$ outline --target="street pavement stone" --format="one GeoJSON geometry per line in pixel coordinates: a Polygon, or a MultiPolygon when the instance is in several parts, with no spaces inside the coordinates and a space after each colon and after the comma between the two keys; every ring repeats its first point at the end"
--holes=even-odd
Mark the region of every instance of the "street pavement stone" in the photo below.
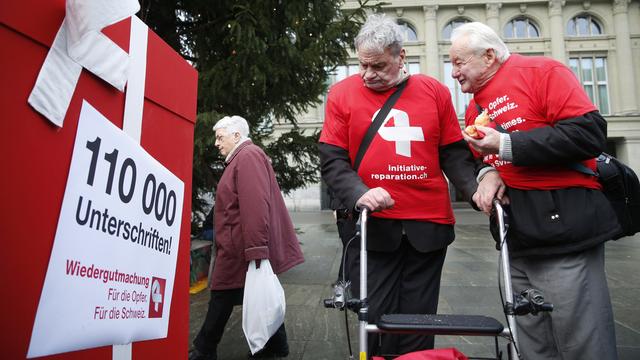
{"type": "MultiPolygon", "coordinates": [[[[296,360],[337,360],[350,358],[345,329],[345,312],[333,309],[325,309],[321,300],[332,297],[331,284],[336,280],[341,258],[341,250],[333,215],[330,211],[290,212],[305,256],[305,262],[280,276],[280,280],[285,290],[287,309],[285,324],[289,341],[290,353],[287,359],[296,360]]],[[[506,324],[498,290],[498,272],[499,254],[489,233],[486,216],[467,208],[456,207],[456,239],[448,250],[442,277],[439,307],[439,314],[467,314],[491,316],[506,324]]],[[[606,268],[615,316],[619,360],[640,360],[640,279],[638,275],[640,255],[640,235],[608,243],[606,247],[606,268]]],[[[247,359],[248,347],[242,331],[241,306],[234,308],[218,350],[218,358],[222,360],[247,359]]],[[[455,347],[468,356],[479,357],[494,357],[494,339],[485,337],[458,336],[436,336],[436,348],[455,347]]],[[[205,318],[209,299],[209,292],[205,290],[191,296],[190,309],[190,346],[205,318]]],[[[355,314],[348,312],[349,331],[354,358],[358,358],[357,321],[355,314]]],[[[504,350],[506,342],[500,338],[499,345],[504,350]]]]}

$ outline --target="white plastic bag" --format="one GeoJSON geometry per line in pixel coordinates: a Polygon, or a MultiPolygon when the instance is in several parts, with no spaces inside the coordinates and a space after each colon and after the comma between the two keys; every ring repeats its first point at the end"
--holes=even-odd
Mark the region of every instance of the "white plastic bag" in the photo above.
{"type": "Polygon", "coordinates": [[[266,259],[261,259],[260,269],[256,269],[255,261],[250,261],[246,276],[243,301],[242,318],[242,324],[243,330],[252,354],[262,349],[270,338],[284,322],[285,310],[286,307],[284,291],[277,277],[273,272],[270,262],[266,259]]]}

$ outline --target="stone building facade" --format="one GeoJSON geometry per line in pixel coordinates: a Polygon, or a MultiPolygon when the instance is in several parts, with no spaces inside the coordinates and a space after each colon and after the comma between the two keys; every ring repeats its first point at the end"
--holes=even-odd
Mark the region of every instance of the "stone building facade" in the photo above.
{"type": "MultiPolygon", "coordinates": [[[[479,21],[488,25],[501,35],[512,52],[527,55],[543,55],[562,61],[574,71],[593,101],[608,121],[609,151],[640,173],[640,0],[596,0],[590,1],[550,0],[478,2],[467,0],[396,0],[383,7],[383,11],[396,19],[404,28],[408,67],[411,73],[424,73],[437,79],[449,87],[458,115],[461,120],[471,95],[461,93],[456,82],[451,77],[451,65],[448,58],[449,38],[452,29],[464,22],[479,21]]],[[[308,210],[326,207],[327,201],[325,191],[320,183],[295,192],[287,197],[288,206],[294,210],[308,210]]],[[[299,117],[299,126],[310,131],[321,128],[324,118],[324,104],[299,117]]],[[[358,60],[353,53],[347,64],[336,69],[332,83],[358,71],[358,60]]],[[[344,6],[347,10],[358,6],[357,1],[346,1],[344,6]]]]}

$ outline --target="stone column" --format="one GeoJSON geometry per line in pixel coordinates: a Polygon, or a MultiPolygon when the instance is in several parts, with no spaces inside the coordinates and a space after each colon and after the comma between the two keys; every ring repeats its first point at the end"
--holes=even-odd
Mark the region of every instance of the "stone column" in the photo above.
{"type": "Polygon", "coordinates": [[[428,75],[440,80],[440,63],[438,53],[438,40],[439,36],[436,19],[438,5],[431,5],[427,6],[423,6],[425,21],[425,37],[426,69],[423,71],[428,75]]]}
{"type": "Polygon", "coordinates": [[[622,141],[616,144],[617,158],[632,168],[636,173],[640,173],[640,139],[636,138],[627,138],[625,137],[622,141]]]}
{"type": "Polygon", "coordinates": [[[500,37],[503,37],[503,32],[500,26],[499,15],[499,11],[503,3],[486,3],[486,17],[487,25],[493,29],[500,37]]]}
{"type": "Polygon", "coordinates": [[[551,40],[551,56],[556,59],[566,64],[566,56],[564,38],[564,29],[565,29],[562,16],[562,8],[565,4],[565,0],[549,0],[549,7],[550,30],[551,40]]]}
{"type": "Polygon", "coordinates": [[[628,8],[629,0],[613,0],[613,22],[615,31],[616,61],[619,75],[620,73],[618,86],[620,97],[620,109],[614,113],[620,114],[637,113],[639,107],[635,104],[636,94],[636,85],[634,82],[635,77],[632,59],[631,42],[629,29],[628,8]]]}

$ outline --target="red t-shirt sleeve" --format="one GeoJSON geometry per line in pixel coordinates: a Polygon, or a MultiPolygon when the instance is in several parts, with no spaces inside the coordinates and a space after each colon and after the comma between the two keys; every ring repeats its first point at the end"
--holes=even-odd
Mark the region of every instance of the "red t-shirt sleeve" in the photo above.
{"type": "Polygon", "coordinates": [[[592,111],[597,110],[586,93],[573,72],[565,66],[559,64],[549,69],[543,77],[540,85],[541,95],[539,100],[541,108],[545,111],[544,117],[553,124],[560,120],[576,117],[592,111]]]}
{"type": "Polygon", "coordinates": [[[333,88],[329,92],[325,109],[325,119],[319,141],[325,143],[337,146],[345,149],[349,149],[349,126],[341,109],[340,100],[338,94],[340,90],[333,88]]]}
{"type": "Polygon", "coordinates": [[[461,131],[457,116],[453,106],[451,96],[448,88],[438,83],[435,86],[437,93],[438,109],[438,113],[440,124],[441,133],[439,146],[441,146],[453,143],[463,139],[461,133],[461,131]]]}
{"type": "MultiPolygon", "coordinates": [[[[476,118],[479,114],[478,110],[477,109],[476,104],[474,99],[471,99],[471,100],[466,110],[465,115],[465,127],[474,124],[476,118]]],[[[475,159],[480,158],[483,156],[481,154],[477,152],[469,145],[469,149],[470,149],[475,159]]]]}
{"type": "Polygon", "coordinates": [[[465,127],[474,124],[475,120],[479,113],[478,113],[475,101],[474,99],[471,99],[465,113],[465,127]]]}

